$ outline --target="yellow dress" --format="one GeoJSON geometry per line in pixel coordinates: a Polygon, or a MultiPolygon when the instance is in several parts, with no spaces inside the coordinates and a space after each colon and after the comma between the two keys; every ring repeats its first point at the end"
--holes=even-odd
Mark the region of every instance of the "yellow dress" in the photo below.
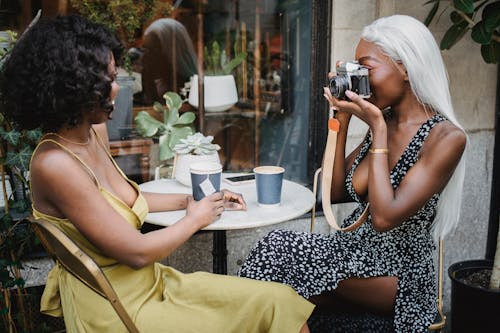
{"type": "MultiPolygon", "coordinates": [[[[69,220],[46,215],[33,208],[33,215],[38,218],[43,217],[61,229],[96,261],[111,282],[125,307],[141,332],[172,332],[176,333],[191,332],[195,333],[252,332],[272,332],[279,333],[298,332],[312,312],[314,306],[295,292],[292,288],[282,284],[214,274],[203,272],[184,274],[170,267],[157,263],[135,270],[105,255],[88,241],[83,236],[69,220]]],[[[49,316],[64,316],[67,333],[77,332],[126,332],[125,328],[108,301],[99,296],[57,264],[49,274],[41,302],[41,311],[49,316]]],[[[138,192],[138,197],[131,208],[101,186],[90,168],[66,147],[53,140],[45,140],[39,143],[38,147],[44,142],[50,141],[56,144],[80,161],[94,179],[102,195],[123,217],[126,222],[139,229],[148,211],[147,203],[136,183],[127,179],[138,192]]],[[[126,177],[113,160],[119,172],[126,177]]]]}

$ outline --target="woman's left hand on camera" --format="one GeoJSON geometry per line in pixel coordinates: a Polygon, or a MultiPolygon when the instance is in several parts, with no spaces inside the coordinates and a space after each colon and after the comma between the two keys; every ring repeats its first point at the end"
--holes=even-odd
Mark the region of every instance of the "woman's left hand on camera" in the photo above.
{"type": "Polygon", "coordinates": [[[343,113],[351,114],[355,114],[357,110],[353,110],[353,108],[357,109],[358,107],[356,104],[341,100],[337,99],[333,97],[328,87],[324,87],[324,96],[328,102],[329,103],[329,107],[333,108],[337,110],[339,115],[343,113]]]}
{"type": "Polygon", "coordinates": [[[371,127],[376,124],[379,120],[383,120],[383,116],[382,112],[378,107],[364,99],[355,93],[351,91],[347,90],[345,94],[352,102],[348,102],[346,103],[358,105],[354,108],[352,107],[348,110],[354,115],[359,118],[366,123],[371,127]]]}

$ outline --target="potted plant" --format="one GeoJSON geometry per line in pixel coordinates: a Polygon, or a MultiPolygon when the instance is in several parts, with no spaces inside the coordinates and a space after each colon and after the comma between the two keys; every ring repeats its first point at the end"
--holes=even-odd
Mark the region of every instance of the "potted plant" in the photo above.
{"type": "Polygon", "coordinates": [[[165,161],[174,157],[173,147],[183,139],[193,133],[192,124],[195,118],[194,113],[189,111],[179,115],[179,110],[185,101],[176,92],[168,92],[163,95],[165,102],[165,107],[161,103],[155,102],[153,106],[153,110],[163,115],[163,122],[153,118],[150,114],[145,111],[139,112],[135,118],[135,124],[137,133],[142,136],[158,139],[159,147],[159,157],[160,161],[165,161]]]}
{"type": "MultiPolygon", "coordinates": [[[[497,236],[495,262],[486,259],[462,261],[452,264],[447,270],[452,283],[451,290],[451,324],[453,332],[470,332],[480,330],[485,327],[492,329],[499,326],[498,313],[500,306],[500,234],[498,226],[500,222],[497,216],[490,219],[490,234],[493,230],[496,234],[490,236],[497,236]]],[[[500,2],[492,0],[479,1],[475,0],[445,1],[446,11],[451,9],[450,18],[452,23],[442,38],[440,44],[440,49],[449,49],[471,30],[471,39],[481,45],[481,54],[485,63],[498,63],[500,55],[500,2]]],[[[441,5],[441,0],[435,0],[425,22],[428,26],[433,20],[441,5]]],[[[492,196],[495,189],[495,177],[499,176],[494,174],[493,181],[492,196]]],[[[498,155],[498,138],[495,147],[495,155],[498,155]]],[[[494,210],[495,201],[493,199],[491,210],[494,210]]],[[[496,135],[498,137],[498,127],[496,135]]]]}
{"type": "MultiPolygon", "coordinates": [[[[232,106],[238,101],[238,97],[235,80],[232,74],[233,69],[237,67],[247,56],[247,52],[238,52],[236,44],[234,50],[235,56],[231,60],[224,49],[222,51],[217,41],[213,41],[209,46],[204,48],[204,85],[205,89],[204,94],[204,101],[205,111],[210,112],[215,112],[228,110],[232,106]]],[[[190,83],[189,104],[198,108],[198,75],[193,75],[190,83]]]]}
{"type": "Polygon", "coordinates": [[[192,163],[201,162],[213,162],[220,163],[218,152],[221,146],[212,143],[214,136],[204,136],[202,133],[198,132],[197,133],[190,135],[184,139],[181,139],[179,143],[175,145],[173,149],[175,153],[173,177],[182,184],[187,186],[191,186],[191,181],[189,168],[192,163]]]}

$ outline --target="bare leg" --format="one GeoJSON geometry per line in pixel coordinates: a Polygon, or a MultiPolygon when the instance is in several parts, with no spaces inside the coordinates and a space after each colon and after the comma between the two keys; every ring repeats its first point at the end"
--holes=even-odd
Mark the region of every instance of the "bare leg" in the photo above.
{"type": "Polygon", "coordinates": [[[393,312],[397,289],[398,277],[386,277],[362,278],[352,278],[345,280],[339,282],[338,287],[334,292],[327,292],[317,296],[311,297],[310,301],[317,305],[324,310],[330,310],[335,311],[340,309],[345,310],[357,310],[359,306],[370,310],[389,314],[393,312]],[[354,305],[349,307],[346,300],[354,305]]]}
{"type": "Polygon", "coordinates": [[[310,331],[306,322],[303,327],[301,329],[299,333],[310,333],[310,331]]]}

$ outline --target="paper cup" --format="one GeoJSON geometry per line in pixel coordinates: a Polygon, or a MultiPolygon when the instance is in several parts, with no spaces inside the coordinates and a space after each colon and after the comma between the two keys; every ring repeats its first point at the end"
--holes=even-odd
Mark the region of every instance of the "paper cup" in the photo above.
{"type": "Polygon", "coordinates": [[[257,199],[259,206],[269,207],[280,206],[283,177],[285,169],[281,167],[275,166],[260,166],[253,169],[253,171],[255,174],[257,195],[257,199]]]}
{"type": "Polygon", "coordinates": [[[216,192],[220,191],[221,176],[222,170],[222,166],[220,163],[208,162],[199,162],[190,164],[190,169],[192,189],[193,196],[196,201],[200,200],[204,197],[216,192]]]}

